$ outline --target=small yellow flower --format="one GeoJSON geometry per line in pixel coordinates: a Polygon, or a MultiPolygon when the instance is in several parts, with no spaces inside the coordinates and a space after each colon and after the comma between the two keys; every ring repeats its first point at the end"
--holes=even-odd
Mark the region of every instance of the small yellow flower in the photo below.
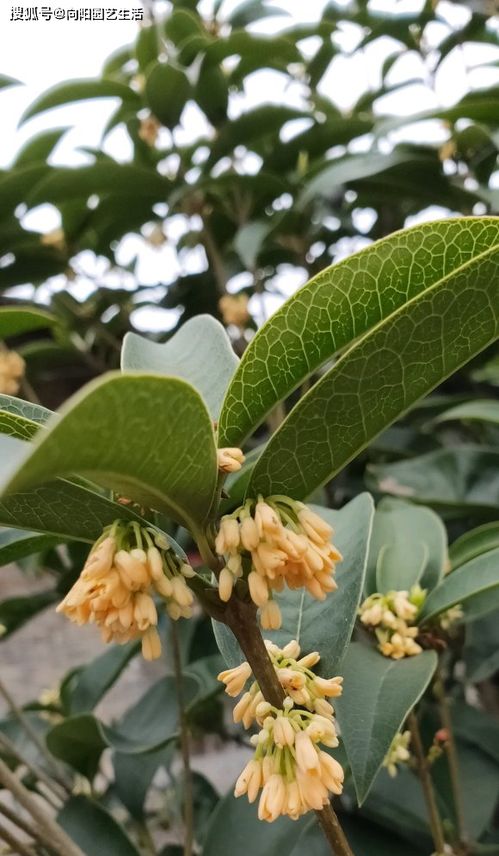
{"type": "Polygon", "coordinates": [[[410,759],[409,745],[411,740],[411,735],[410,731],[405,731],[395,736],[383,761],[383,765],[393,779],[397,774],[399,765],[408,763],[410,759]]]}
{"type": "Polygon", "coordinates": [[[1,348],[0,351],[0,393],[11,395],[15,395],[19,392],[20,386],[25,370],[25,363],[22,357],[16,352],[1,348]]]}
{"type": "Polygon", "coordinates": [[[221,297],[218,304],[223,321],[226,326],[233,325],[243,328],[247,325],[251,318],[248,307],[249,300],[247,295],[244,293],[236,296],[232,295],[225,295],[221,297]]]}
{"type": "Polygon", "coordinates": [[[164,545],[161,534],[151,527],[141,527],[136,523],[127,524],[117,520],[113,525],[107,528],[91,550],[80,576],[57,609],[77,624],[94,623],[101,629],[103,641],[121,644],[141,638],[143,656],[147,660],[157,659],[161,653],[161,641],[157,630],[158,616],[154,595],[160,595],[171,618],[191,617],[193,597],[184,577],[192,575],[192,569],[164,545]]]}
{"type": "Polygon", "coordinates": [[[334,578],[336,563],[342,559],[341,554],[331,542],[332,529],[322,518],[302,503],[283,496],[250,500],[231,514],[222,518],[215,542],[216,553],[224,557],[225,567],[219,578],[219,592],[222,600],[227,600],[232,592],[227,571],[237,578],[243,576],[247,582],[251,599],[260,610],[260,622],[263,629],[278,629],[281,625],[280,608],[272,596],[287,586],[291,589],[305,588],[315,599],[322,600],[337,587],[334,578]]]}
{"type": "Polygon", "coordinates": [[[421,646],[415,641],[418,634],[417,618],[426,596],[426,592],[418,586],[413,586],[409,592],[405,590],[389,592],[385,595],[376,593],[367,598],[361,605],[359,609],[360,620],[367,627],[374,629],[378,642],[378,649],[385,656],[397,660],[409,656],[414,656],[422,652],[421,646]]]}
{"type": "Polygon", "coordinates": [[[240,448],[223,448],[217,450],[217,459],[218,469],[226,473],[236,472],[240,470],[246,458],[240,448]]]}

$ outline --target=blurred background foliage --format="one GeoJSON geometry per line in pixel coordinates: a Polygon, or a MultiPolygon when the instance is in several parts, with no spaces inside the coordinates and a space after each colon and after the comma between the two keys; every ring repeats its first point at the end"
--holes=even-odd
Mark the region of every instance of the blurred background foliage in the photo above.
{"type": "MultiPolygon", "coordinates": [[[[461,214],[499,213],[499,24],[494,3],[483,0],[381,4],[373,2],[326,3],[319,21],[298,26],[284,4],[252,0],[229,6],[217,0],[208,15],[195,0],[173,0],[165,14],[150,0],[135,42],[109,57],[99,79],[63,81],[31,104],[22,121],[62,105],[90,99],[113,99],[100,147],[84,151],[88,163],[74,168],[54,165],[54,152],[66,129],[60,128],[34,135],[0,176],[0,305],[19,315],[1,331],[0,390],[53,409],[89,379],[117,366],[124,333],[150,329],[152,337],[163,342],[192,316],[208,312],[224,323],[239,356],[261,323],[296,287],[333,262],[390,233],[418,221],[461,214]],[[26,214],[43,204],[59,211],[60,227],[44,234],[25,227],[26,214]],[[456,62],[467,89],[453,102],[442,104],[440,78],[456,62]],[[360,60],[365,80],[364,91],[346,108],[350,62],[360,60]],[[119,131],[126,156],[116,160],[107,149],[108,136],[119,131]],[[152,258],[156,281],[141,279],[141,259],[152,258]],[[270,69],[279,94],[267,100],[264,76],[270,69]],[[23,357],[25,373],[9,361],[9,350],[23,357]],[[271,32],[260,31],[265,19],[273,20],[271,32]]],[[[385,494],[432,506],[444,518],[451,543],[450,564],[499,546],[499,350],[495,345],[384,433],[320,495],[319,500],[337,508],[367,486],[379,498],[385,494]]],[[[137,651],[132,647],[107,651],[97,660],[66,675],[55,698],[33,701],[24,714],[42,736],[50,731],[49,752],[87,782],[62,812],[61,823],[80,841],[88,824],[115,843],[108,853],[153,853],[146,825],[146,797],[158,767],[170,770],[170,784],[154,814],[154,824],[166,827],[179,821],[178,772],[172,763],[177,723],[173,694],[166,692],[163,678],[107,732],[91,713],[137,651]],[[127,807],[126,826],[134,841],[126,838],[106,809],[127,807]],[[98,773],[102,752],[113,751],[113,776],[98,773]],[[146,714],[151,740],[139,745],[146,714]],[[99,795],[100,807],[87,798],[99,795]]],[[[492,828],[497,782],[497,692],[499,633],[496,613],[473,621],[450,642],[448,692],[457,701],[473,698],[485,719],[469,721],[469,705],[464,707],[460,749],[469,800],[480,784],[485,795],[471,820],[477,853],[499,853],[499,838],[492,828]]],[[[428,829],[415,777],[405,770],[394,783],[383,771],[350,831],[351,794],[342,802],[344,818],[359,856],[430,853],[428,829]]],[[[208,622],[203,617],[182,629],[181,654],[186,674],[189,722],[196,736],[211,733],[238,742],[241,735],[225,722],[214,678],[220,661],[208,622]]],[[[48,568],[55,585],[32,596],[1,601],[0,617],[7,636],[66,591],[83,563],[86,546],[72,544],[63,555],[55,543],[13,543],[10,529],[0,537],[1,564],[19,557],[27,570],[48,568]]],[[[218,796],[205,778],[195,774],[196,838],[201,843],[218,796]]],[[[0,724],[2,747],[13,766],[23,759],[23,727],[11,716],[0,724]]],[[[278,823],[263,852],[270,856],[289,842],[290,832],[278,823]]],[[[435,729],[433,703],[428,697],[422,711],[428,746],[435,729]]],[[[204,854],[229,854],[214,825],[204,854]]],[[[241,803],[235,823],[255,835],[252,811],[241,803]]],[[[48,760],[34,745],[24,760],[46,769],[48,760]]],[[[254,440],[255,447],[284,414],[277,411],[254,440]]],[[[443,761],[437,762],[443,803],[449,788],[443,761]]],[[[220,802],[217,823],[224,825],[235,806],[220,802]]],[[[303,845],[322,853],[312,831],[303,829],[303,845]]],[[[3,76],[1,87],[19,85],[3,76]]],[[[26,415],[43,422],[40,410],[26,415]]],[[[182,852],[169,844],[164,855],[182,852]]]]}

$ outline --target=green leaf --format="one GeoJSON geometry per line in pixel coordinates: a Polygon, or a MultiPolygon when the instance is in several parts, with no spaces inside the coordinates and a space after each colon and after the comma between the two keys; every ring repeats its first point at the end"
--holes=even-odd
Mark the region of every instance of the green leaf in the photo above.
{"type": "Polygon", "coordinates": [[[269,223],[262,221],[254,221],[243,226],[239,229],[234,240],[234,246],[243,263],[248,270],[252,270],[255,267],[258,256],[264,241],[270,230],[269,223]]]}
{"type": "Polygon", "coordinates": [[[499,670],[499,624],[495,612],[471,622],[466,625],[466,638],[464,650],[464,658],[466,666],[466,677],[470,682],[477,683],[487,680],[499,670]]]}
{"type": "MultiPolygon", "coordinates": [[[[336,575],[338,590],[327,597],[325,601],[319,602],[302,590],[286,591],[276,597],[282,611],[283,623],[279,631],[266,631],[265,637],[285,646],[291,639],[298,639],[304,654],[317,649],[321,654],[320,673],[328,677],[337,674],[351,636],[362,592],[374,509],[371,497],[367,494],[362,494],[338,511],[315,506],[315,510],[331,524],[335,530],[334,541],[345,558],[338,564],[336,575]]],[[[226,626],[217,622],[213,622],[217,644],[229,667],[237,666],[243,658],[235,638],[226,626]]]]}
{"type": "Polygon", "coordinates": [[[8,307],[6,308],[2,307],[0,310],[0,339],[7,339],[13,336],[17,336],[35,330],[46,328],[52,326],[57,323],[56,317],[45,310],[8,307]]]}
{"type": "Polygon", "coordinates": [[[319,172],[315,169],[312,177],[309,181],[305,176],[305,190],[299,195],[298,206],[303,207],[316,198],[322,196],[332,194],[345,184],[368,177],[377,176],[394,167],[420,160],[422,164],[428,161],[428,156],[422,156],[416,157],[413,151],[395,150],[389,154],[378,154],[374,153],[349,155],[332,162],[327,162],[324,169],[319,172]]]}
{"type": "Polygon", "coordinates": [[[19,204],[26,201],[27,196],[37,182],[50,173],[51,169],[46,163],[40,163],[22,167],[24,168],[12,170],[0,177],[0,209],[3,217],[14,211],[19,204]]]}
{"type": "Polygon", "coordinates": [[[65,804],[57,816],[57,821],[87,856],[94,856],[98,853],[107,856],[139,856],[139,852],[122,827],[100,804],[83,795],[71,797],[65,804]]]}
{"type": "Polygon", "coordinates": [[[60,543],[60,539],[53,536],[46,535],[42,535],[32,532],[20,531],[16,529],[2,529],[0,532],[0,567],[41,552],[60,543]]]}
{"type": "MultiPolygon", "coordinates": [[[[498,245],[454,271],[399,309],[369,332],[341,356],[333,366],[296,405],[269,442],[254,470],[249,490],[256,494],[284,493],[299,499],[304,498],[335,475],[377,435],[416,402],[497,338],[499,334],[499,303],[497,296],[499,249],[498,245]]],[[[420,258],[416,252],[414,262],[420,258]]]]}
{"type": "Polygon", "coordinates": [[[47,161],[52,152],[69,128],[64,127],[41,133],[28,141],[21,149],[17,155],[12,168],[20,168],[41,161],[47,161]]]}
{"type": "Polygon", "coordinates": [[[255,21],[271,16],[287,16],[289,12],[277,6],[267,5],[264,0],[245,0],[245,2],[240,3],[228,17],[228,21],[233,28],[239,27],[243,28],[255,21]]]}
{"type": "Polygon", "coordinates": [[[198,390],[206,404],[212,418],[217,420],[227,386],[239,362],[233,350],[223,326],[210,315],[200,315],[186,322],[175,335],[163,344],[152,342],[134,333],[126,333],[123,344],[121,366],[124,371],[149,371],[181,378],[189,382],[198,390]]]}
{"type": "Polygon", "coordinates": [[[490,714],[462,702],[458,701],[452,704],[451,717],[455,734],[463,741],[475,745],[499,764],[499,725],[496,718],[490,714]]]}
{"type": "MultiPolygon", "coordinates": [[[[63,539],[74,539],[91,543],[101,535],[103,528],[118,518],[129,519],[140,519],[134,512],[122,505],[114,502],[83,485],[60,479],[52,481],[39,487],[29,490],[24,489],[0,500],[0,525],[46,533],[63,539]]],[[[3,476],[13,460],[25,458],[31,448],[29,444],[12,438],[0,435],[0,472],[3,476]]]]}
{"type": "Polygon", "coordinates": [[[171,130],[178,124],[185,105],[190,96],[191,86],[184,72],[171,64],[157,63],[149,73],[146,84],[145,93],[148,106],[157,118],[163,125],[171,130]]]}
{"type": "Polygon", "coordinates": [[[21,82],[9,76],[5,75],[0,75],[0,90],[12,86],[21,85],[21,82]]]}
{"type": "Polygon", "coordinates": [[[421,225],[396,234],[376,243],[320,273],[286,302],[259,331],[248,347],[227,393],[220,421],[221,445],[240,445],[265,418],[279,400],[286,398],[304,379],[343,348],[441,280],[499,242],[499,221],[492,219],[468,218],[421,225]],[[412,275],[417,264],[418,276],[412,275]]]}
{"type": "Polygon", "coordinates": [[[20,416],[27,420],[41,424],[45,423],[49,417],[53,415],[53,411],[40,405],[12,396],[4,394],[0,394],[0,410],[6,413],[20,416]]]}
{"type": "Polygon", "coordinates": [[[402,725],[407,715],[421,697],[429,683],[437,665],[437,655],[431,651],[397,661],[384,657],[375,650],[360,643],[352,643],[343,660],[344,694],[334,701],[343,741],[351,768],[359,805],[364,801],[395,735],[402,725]]]}
{"type": "Polygon", "coordinates": [[[484,614],[488,611],[496,608],[496,602],[492,596],[499,587],[499,547],[471,560],[450,573],[428,596],[421,610],[420,621],[426,621],[432,619],[442,612],[457,604],[462,604],[465,614],[473,605],[474,599],[479,599],[480,614],[484,614]]]}
{"type": "Polygon", "coordinates": [[[4,495],[8,500],[10,495],[40,485],[56,477],[78,473],[120,494],[133,498],[143,506],[161,511],[192,528],[200,524],[209,512],[217,481],[216,454],[212,424],[205,406],[193,387],[181,380],[151,375],[119,375],[111,373],[88,385],[65,404],[57,421],[49,422],[43,436],[38,437],[22,463],[5,486],[4,495]]]}
{"type": "Polygon", "coordinates": [[[483,399],[477,399],[456,406],[438,415],[435,420],[437,423],[445,421],[459,420],[466,421],[481,421],[488,422],[499,425],[499,401],[483,399]]]}
{"type": "Polygon", "coordinates": [[[60,598],[54,588],[24,597],[15,597],[0,602],[0,626],[2,629],[1,638],[5,638],[19,628],[26,622],[35,616],[38,612],[55,603],[60,598]]]}
{"type": "Polygon", "coordinates": [[[144,806],[149,788],[157,771],[161,767],[169,767],[175,750],[174,744],[170,744],[159,750],[146,754],[141,755],[139,760],[134,756],[116,752],[113,756],[114,780],[114,790],[121,801],[133,817],[139,821],[144,819],[145,813],[144,806]]]}
{"type": "Polygon", "coordinates": [[[257,816],[257,804],[250,804],[245,797],[236,799],[231,792],[219,803],[212,817],[211,823],[208,829],[201,856],[232,856],[236,853],[249,852],[247,846],[251,847],[251,856],[282,856],[290,851],[300,830],[305,825],[305,818],[293,821],[286,817],[280,817],[271,824],[262,823],[257,816]]]}
{"type": "Polygon", "coordinates": [[[369,596],[376,591],[387,592],[391,590],[407,590],[419,582],[423,587],[433,588],[442,577],[447,555],[447,540],[445,527],[439,517],[428,508],[415,506],[396,499],[383,499],[378,506],[375,515],[366,576],[366,591],[369,596]]]}
{"type": "Polygon", "coordinates": [[[389,464],[369,465],[366,482],[371,489],[410,499],[419,503],[429,504],[437,508],[454,509],[462,509],[468,511],[497,511],[499,507],[499,467],[499,451],[477,446],[468,445],[439,450],[408,460],[389,464]]]}
{"type": "Polygon", "coordinates": [[[131,660],[140,650],[139,642],[133,642],[122,646],[113,646],[87,665],[73,671],[65,684],[65,704],[69,713],[73,715],[93,710],[121,674],[131,660]]]}
{"type": "Polygon", "coordinates": [[[0,434],[18,439],[24,441],[29,441],[33,438],[40,428],[40,423],[11,412],[6,412],[0,409],[0,434]]]}
{"type": "Polygon", "coordinates": [[[282,105],[264,104],[244,113],[240,116],[225,124],[220,130],[211,150],[207,164],[210,168],[221,158],[229,153],[240,144],[253,149],[252,143],[263,138],[270,138],[274,141],[275,137],[286,122],[298,119],[307,118],[309,114],[301,110],[282,105]]]}
{"type": "Polygon", "coordinates": [[[195,86],[193,95],[194,99],[212,124],[216,127],[226,120],[229,97],[229,88],[227,78],[222,68],[212,63],[205,58],[200,66],[199,75],[195,86]]]}
{"type": "Polygon", "coordinates": [[[474,558],[495,548],[499,547],[499,522],[492,522],[475,528],[463,535],[451,544],[449,551],[449,559],[453,570],[474,558]]]}
{"type": "MultiPolygon", "coordinates": [[[[468,833],[474,839],[478,839],[489,826],[491,822],[497,802],[498,794],[498,764],[487,755],[476,748],[459,740],[457,743],[458,765],[460,773],[460,786],[462,791],[464,819],[468,833]]],[[[450,778],[445,756],[436,762],[432,770],[432,776],[438,792],[446,797],[446,802],[448,809],[448,815],[452,818],[454,813],[451,798],[450,778]]]]}
{"type": "Polygon", "coordinates": [[[43,202],[60,203],[80,197],[87,198],[92,194],[111,193],[116,197],[132,197],[144,198],[159,202],[165,200],[171,189],[171,182],[153,170],[131,164],[121,164],[110,161],[76,168],[54,168],[36,184],[28,197],[29,206],[35,206],[43,202]]]}
{"type": "Polygon", "coordinates": [[[142,106],[140,96],[126,85],[112,80],[99,80],[89,79],[69,81],[62,84],[58,84],[40,96],[23,114],[20,120],[20,124],[40,113],[61,105],[84,100],[113,97],[117,97],[127,102],[137,110],[142,106]]]}
{"type": "MultiPolygon", "coordinates": [[[[106,725],[90,713],[83,713],[69,717],[52,727],[47,736],[47,745],[53,755],[68,764],[91,780],[97,773],[102,753],[106,748],[112,748],[121,753],[129,755],[138,755],[147,754],[163,747],[178,737],[178,709],[174,678],[169,676],[159,680],[130,708],[118,722],[111,727],[106,725]]],[[[184,688],[187,705],[193,701],[199,693],[199,683],[190,677],[184,677],[184,688]]]]}
{"type": "Polygon", "coordinates": [[[418,848],[424,856],[432,851],[427,809],[420,781],[415,772],[406,767],[401,765],[395,778],[390,777],[387,771],[382,770],[376,778],[362,807],[362,814],[374,822],[379,823],[392,834],[399,835],[418,848]]]}
{"type": "MultiPolygon", "coordinates": [[[[341,825],[356,856],[426,856],[425,851],[409,844],[395,835],[377,825],[357,816],[353,817],[341,814],[341,825]]],[[[322,830],[314,817],[300,836],[295,848],[291,852],[290,856],[330,856],[331,850],[322,830]]]]}

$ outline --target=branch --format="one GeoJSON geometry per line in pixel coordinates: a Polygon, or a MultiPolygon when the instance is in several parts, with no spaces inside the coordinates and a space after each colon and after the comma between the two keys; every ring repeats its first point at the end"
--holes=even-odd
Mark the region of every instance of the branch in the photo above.
{"type": "Polygon", "coordinates": [[[463,799],[460,784],[461,780],[458,757],[449,704],[446,696],[444,684],[440,670],[438,668],[434,686],[434,692],[438,703],[442,723],[447,733],[447,739],[445,744],[448,761],[452,794],[456,816],[458,835],[461,843],[465,843],[467,839],[463,799]]]}
{"type": "Polygon", "coordinates": [[[180,649],[177,630],[175,622],[171,621],[171,633],[173,660],[180,728],[180,738],[183,767],[184,827],[185,825],[184,856],[192,856],[194,839],[194,822],[192,777],[190,763],[189,728],[186,715],[182,682],[182,670],[180,649]]]}
{"type": "Polygon", "coordinates": [[[55,803],[51,800],[55,798],[58,801],[63,802],[66,796],[65,793],[55,780],[51,780],[38,766],[28,761],[12,742],[5,734],[0,734],[0,747],[14,758],[18,763],[26,768],[38,781],[43,783],[51,795],[52,799],[45,797],[55,809],[59,809],[59,802],[55,803]]]}
{"type": "Polygon", "coordinates": [[[0,840],[3,840],[9,847],[13,854],[17,854],[17,856],[34,856],[34,852],[30,844],[24,842],[19,839],[5,827],[0,823],[0,840]]]}
{"type": "MultiPolygon", "coordinates": [[[[276,707],[281,708],[285,695],[268,654],[256,620],[256,609],[254,605],[233,597],[229,602],[225,620],[235,636],[252,670],[254,676],[266,701],[276,707]]],[[[320,811],[316,811],[316,815],[333,853],[337,856],[355,856],[352,851],[331,804],[320,811]]]]}
{"type": "Polygon", "coordinates": [[[46,846],[58,856],[84,856],[84,853],[37,801],[2,760],[0,758],[0,784],[12,793],[15,798],[32,817],[38,828],[39,835],[43,840],[46,846]]]}
{"type": "MultiPolygon", "coordinates": [[[[24,712],[17,704],[2,680],[0,678],[0,695],[2,695],[10,711],[52,770],[58,782],[61,774],[60,768],[35,730],[26,716],[24,712]]],[[[69,793],[71,793],[64,782],[60,780],[60,785],[69,793]]]]}
{"type": "Polygon", "coordinates": [[[418,772],[422,787],[427,807],[432,835],[437,854],[439,856],[445,852],[445,841],[442,824],[436,800],[428,763],[422,742],[417,718],[415,713],[412,710],[408,718],[408,722],[411,733],[411,740],[416,756],[418,772]]]}

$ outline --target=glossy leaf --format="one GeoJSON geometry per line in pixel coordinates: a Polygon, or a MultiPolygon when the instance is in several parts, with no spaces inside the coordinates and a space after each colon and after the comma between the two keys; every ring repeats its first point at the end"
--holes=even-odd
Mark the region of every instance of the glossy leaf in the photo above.
{"type": "MultiPolygon", "coordinates": [[[[313,506],[335,529],[334,541],[345,558],[337,567],[336,578],[339,590],[329,595],[323,603],[315,600],[303,590],[286,590],[276,598],[282,610],[283,624],[279,631],[265,631],[265,637],[285,646],[291,639],[298,639],[304,654],[317,649],[321,653],[320,673],[329,677],[341,671],[341,663],[351,636],[362,591],[374,509],[371,497],[367,494],[362,494],[338,511],[313,506]]],[[[235,666],[243,659],[236,641],[230,630],[224,625],[214,622],[217,643],[224,658],[229,666],[235,666]]]]}
{"type": "Polygon", "coordinates": [[[18,168],[42,161],[46,161],[61,139],[68,130],[68,126],[41,133],[28,141],[21,149],[17,155],[13,167],[18,168]]]}
{"type": "Polygon", "coordinates": [[[65,704],[70,714],[77,714],[93,710],[105,694],[109,690],[133,657],[137,654],[140,648],[139,642],[134,642],[121,646],[113,646],[90,663],[72,672],[71,676],[65,683],[65,704]]]}
{"type": "Polygon", "coordinates": [[[471,560],[450,573],[428,596],[421,611],[420,620],[430,620],[442,612],[457,604],[461,604],[465,612],[473,606],[473,599],[480,599],[480,613],[484,615],[487,611],[495,609],[496,603],[492,596],[499,588],[499,547],[471,560]]]}
{"type": "MultiPolygon", "coordinates": [[[[341,825],[356,856],[400,856],[426,856],[425,852],[383,829],[378,825],[363,818],[346,816],[341,816],[341,825]]],[[[290,856],[330,856],[331,850],[323,832],[314,817],[300,836],[295,848],[291,851],[290,856]]]]}
{"type": "MultiPolygon", "coordinates": [[[[410,407],[499,336],[499,244],[451,273],[403,306],[366,334],[341,356],[333,366],[296,405],[269,442],[253,472],[249,491],[266,494],[277,492],[304,498],[335,475],[377,435],[410,407]]],[[[433,226],[435,232],[440,231],[440,226],[433,226]]]]}
{"type": "Polygon", "coordinates": [[[147,371],[182,378],[190,383],[198,390],[206,404],[212,418],[217,419],[227,386],[238,364],[238,360],[222,325],[211,316],[201,315],[187,321],[173,337],[163,344],[152,342],[134,333],[127,333],[124,339],[121,362],[123,371],[147,371]]]}
{"type": "MultiPolygon", "coordinates": [[[[127,507],[116,503],[83,485],[61,479],[52,481],[30,490],[24,489],[0,500],[0,525],[35,531],[57,536],[61,539],[74,539],[91,543],[99,537],[103,528],[118,518],[131,519],[138,519],[137,515],[127,507]]],[[[30,448],[28,444],[10,437],[0,436],[0,470],[3,478],[7,468],[17,456],[18,460],[25,457],[30,448]]]]}
{"type": "Polygon", "coordinates": [[[57,816],[57,821],[87,856],[96,856],[96,842],[98,842],[99,852],[108,856],[139,856],[139,852],[122,827],[102,805],[83,795],[70,797],[57,816]]]}
{"type": "Polygon", "coordinates": [[[464,650],[464,658],[466,666],[466,678],[475,684],[486,680],[494,675],[499,669],[499,624],[496,613],[493,612],[466,625],[466,638],[464,650]]]}
{"type": "Polygon", "coordinates": [[[40,429],[40,423],[27,418],[12,412],[6,412],[0,409],[0,434],[18,439],[24,441],[30,441],[40,429]]]}
{"type": "Polygon", "coordinates": [[[2,307],[0,310],[0,339],[8,339],[9,337],[16,336],[32,331],[49,327],[57,323],[56,317],[44,310],[31,308],[26,308],[2,307]]]}
{"type": "Polygon", "coordinates": [[[248,851],[248,842],[251,842],[251,856],[282,856],[291,850],[301,827],[306,823],[305,818],[293,821],[286,817],[280,817],[271,824],[262,823],[257,816],[257,803],[249,804],[246,798],[234,798],[232,790],[219,804],[213,815],[202,850],[202,856],[233,856],[234,853],[248,851]]]}
{"type": "Polygon", "coordinates": [[[147,79],[145,92],[148,105],[153,113],[164,126],[172,129],[178,124],[182,112],[189,97],[191,88],[188,79],[182,70],[170,64],[157,63],[150,72],[147,79]]]}
{"type": "Polygon", "coordinates": [[[493,424],[499,425],[499,402],[495,400],[477,399],[462,404],[445,411],[438,416],[435,421],[440,422],[456,420],[463,421],[476,421],[489,422],[493,424]]]}
{"type": "Polygon", "coordinates": [[[90,79],[69,81],[62,84],[58,84],[48,91],[42,94],[23,114],[20,121],[21,124],[38,114],[61,105],[89,99],[116,97],[128,102],[135,108],[139,108],[141,104],[140,98],[136,92],[123,84],[112,80],[98,80],[90,79]]]}
{"type": "Polygon", "coordinates": [[[46,591],[31,594],[27,596],[20,596],[7,599],[0,602],[0,625],[2,628],[2,638],[6,638],[41,611],[56,602],[60,598],[54,588],[46,591]]]}
{"type": "Polygon", "coordinates": [[[367,483],[371,489],[397,496],[409,498],[415,502],[428,504],[438,508],[461,509],[471,511],[497,511],[499,507],[499,468],[499,451],[477,446],[467,445],[435,451],[409,460],[388,464],[372,465],[368,466],[367,483]]]}
{"type": "Polygon", "coordinates": [[[154,202],[164,201],[171,189],[170,181],[152,170],[132,164],[121,164],[110,161],[74,168],[55,168],[35,185],[27,200],[31,207],[46,202],[57,204],[77,198],[86,198],[93,194],[112,193],[114,197],[133,197],[148,199],[154,202]]]}
{"type": "Polygon", "coordinates": [[[217,480],[216,457],[212,424],[203,402],[193,388],[182,380],[151,375],[125,375],[109,374],[87,386],[64,406],[57,421],[49,423],[43,436],[38,437],[24,460],[5,485],[4,497],[45,483],[55,477],[79,473],[144,505],[161,511],[188,525],[199,525],[209,511],[217,480]]]}
{"type": "Polygon", "coordinates": [[[492,219],[468,219],[464,218],[418,226],[388,237],[320,273],[286,302],[259,331],[248,347],[228,391],[220,419],[220,435],[223,445],[238,445],[253,432],[279,400],[283,399],[309,375],[340,350],[408,302],[436,284],[444,277],[499,242],[499,221],[492,219]],[[411,275],[419,257],[425,260],[418,267],[418,277],[411,275]],[[362,307],[362,311],[354,311],[354,307],[362,307]]]}
{"type": "Polygon", "coordinates": [[[0,410],[4,412],[23,417],[27,420],[41,424],[45,423],[49,417],[53,415],[53,411],[40,405],[12,396],[4,394],[0,394],[0,410]]]}
{"type": "Polygon", "coordinates": [[[447,541],[445,528],[436,514],[429,509],[412,505],[404,501],[393,499],[385,499],[380,502],[375,513],[366,578],[366,591],[368,595],[376,591],[407,590],[418,582],[424,587],[433,588],[442,576],[447,554],[447,541]]]}
{"type": "Polygon", "coordinates": [[[434,652],[428,651],[416,656],[397,661],[387,658],[368,646],[356,642],[351,644],[343,661],[341,670],[344,677],[344,691],[342,696],[334,701],[343,740],[352,772],[359,805],[364,801],[393,739],[408,714],[422,695],[429,683],[437,665],[437,658],[434,652]]]}
{"type": "Polygon", "coordinates": [[[41,535],[34,532],[30,532],[20,531],[16,529],[0,529],[0,567],[38,553],[43,551],[60,543],[60,539],[49,535],[41,535]]]}
{"type": "Polygon", "coordinates": [[[499,548],[499,522],[492,522],[494,523],[485,524],[467,532],[451,544],[449,551],[449,557],[451,564],[453,570],[474,558],[495,548],[499,548]]]}

